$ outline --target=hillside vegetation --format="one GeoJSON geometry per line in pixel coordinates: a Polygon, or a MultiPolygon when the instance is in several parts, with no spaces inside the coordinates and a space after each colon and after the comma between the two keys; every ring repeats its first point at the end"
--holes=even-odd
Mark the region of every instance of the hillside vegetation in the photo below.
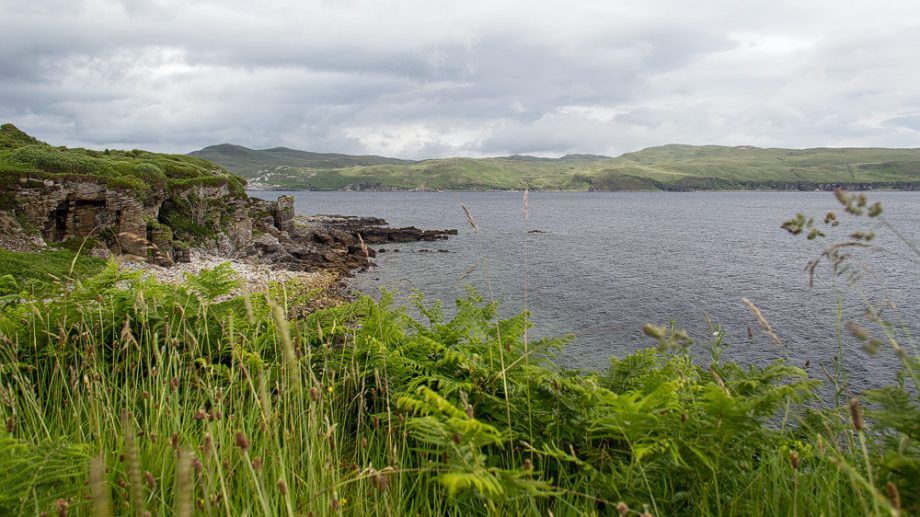
{"type": "MultiPolygon", "coordinates": [[[[12,124],[0,124],[0,184],[7,193],[13,184],[23,177],[66,177],[104,182],[111,187],[129,191],[141,200],[154,191],[170,191],[198,185],[226,185],[233,191],[243,195],[245,182],[214,163],[204,159],[185,155],[162,154],[139,150],[107,150],[101,151],[79,148],[56,147],[40,141],[22,131],[12,124]]],[[[0,209],[9,208],[4,206],[0,199],[0,209]]]]}
{"type": "Polygon", "coordinates": [[[359,190],[513,190],[521,189],[587,191],[650,190],[789,189],[831,189],[837,186],[864,188],[920,188],[920,149],[845,148],[783,149],[772,148],[671,145],[650,148],[614,158],[594,155],[570,155],[557,159],[517,156],[490,158],[449,158],[414,162],[371,156],[355,156],[309,153],[280,148],[261,151],[225,144],[197,151],[191,155],[205,157],[250,180],[251,187],[268,189],[359,190]]]}
{"type": "Polygon", "coordinates": [[[243,176],[257,175],[263,168],[294,165],[298,167],[322,169],[330,169],[385,164],[411,164],[413,161],[375,156],[358,156],[330,153],[316,153],[296,150],[280,147],[263,150],[253,150],[240,146],[228,144],[223,144],[208,147],[188,154],[213,161],[243,176]]]}

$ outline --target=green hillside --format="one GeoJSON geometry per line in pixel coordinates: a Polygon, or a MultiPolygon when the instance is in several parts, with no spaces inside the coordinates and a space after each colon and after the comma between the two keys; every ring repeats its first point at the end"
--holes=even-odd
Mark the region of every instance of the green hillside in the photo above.
{"type": "Polygon", "coordinates": [[[240,146],[229,144],[213,145],[189,154],[193,156],[213,161],[244,177],[254,177],[263,169],[278,167],[286,167],[328,169],[384,164],[409,164],[414,162],[406,160],[376,156],[358,156],[330,153],[317,153],[295,150],[282,147],[262,150],[255,150],[240,146]]]}
{"type": "Polygon", "coordinates": [[[669,186],[708,181],[715,185],[745,188],[765,188],[816,183],[851,184],[884,184],[904,182],[911,183],[920,182],[920,149],[843,148],[784,149],[776,148],[667,145],[624,154],[598,176],[602,180],[630,174],[660,182],[669,186]]]}
{"type": "Polygon", "coordinates": [[[790,149],[716,146],[668,145],[650,148],[613,158],[595,155],[569,155],[556,159],[521,156],[489,158],[449,158],[413,162],[373,156],[354,156],[308,153],[286,149],[255,151],[235,146],[222,145],[207,148],[192,154],[206,157],[249,179],[252,187],[270,189],[359,190],[501,190],[529,188],[539,190],[707,190],[730,189],[825,189],[840,185],[881,188],[920,188],[920,149],[838,148],[790,149]]]}
{"type": "MultiPolygon", "coordinates": [[[[2,124],[0,128],[0,185],[2,193],[9,193],[12,182],[17,182],[20,177],[39,177],[66,176],[103,181],[112,187],[128,190],[141,200],[152,192],[182,188],[199,184],[225,184],[233,191],[244,195],[244,181],[212,162],[192,156],[164,154],[138,150],[109,150],[101,151],[78,148],[55,147],[31,137],[11,124],[2,124]]],[[[3,206],[4,196],[0,193],[0,209],[9,208],[3,206]]]]}

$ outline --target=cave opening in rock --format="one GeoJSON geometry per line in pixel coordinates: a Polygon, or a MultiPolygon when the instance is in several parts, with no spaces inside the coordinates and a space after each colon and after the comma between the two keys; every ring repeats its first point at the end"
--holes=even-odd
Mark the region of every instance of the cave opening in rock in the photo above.
{"type": "Polygon", "coordinates": [[[68,202],[64,200],[50,215],[49,227],[46,233],[53,241],[61,241],[65,239],[67,235],[67,224],[70,212],[68,202]]]}

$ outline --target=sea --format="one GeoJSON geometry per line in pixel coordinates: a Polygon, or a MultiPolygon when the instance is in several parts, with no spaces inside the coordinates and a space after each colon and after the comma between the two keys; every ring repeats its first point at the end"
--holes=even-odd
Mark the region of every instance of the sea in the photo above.
{"type": "Polygon", "coordinates": [[[847,215],[831,192],[647,192],[591,193],[529,192],[525,211],[523,192],[254,192],[250,195],[271,199],[282,194],[294,195],[296,213],[384,217],[392,226],[414,226],[426,229],[457,229],[460,233],[445,241],[373,245],[378,252],[371,270],[357,273],[347,284],[357,292],[378,296],[381,288],[396,291],[398,303],[409,304],[414,292],[423,294],[427,304],[440,299],[448,315],[471,286],[486,300],[497,300],[505,317],[529,310],[533,321],[532,337],[570,336],[556,359],[563,366],[588,370],[604,369],[610,360],[657,343],[641,331],[646,323],[684,328],[694,341],[689,352],[707,362],[714,339],[722,338],[725,359],[761,366],[780,358],[820,378],[833,375],[835,357],[853,392],[893,382],[899,363],[889,346],[872,355],[843,328],[851,320],[881,335],[868,310],[891,322],[899,343],[910,348],[920,336],[920,192],[867,192],[869,202],[881,201],[885,211],[880,219],[847,215]],[[780,225],[800,212],[811,218],[826,235],[812,240],[784,231],[780,225]],[[845,259],[821,254],[859,229],[876,233],[868,247],[838,247],[845,259]],[[770,337],[743,298],[754,303],[779,340],[770,337]],[[834,227],[823,224],[827,212],[834,212],[842,223],[834,227]],[[813,260],[819,261],[812,275],[806,269],[813,260]]]}

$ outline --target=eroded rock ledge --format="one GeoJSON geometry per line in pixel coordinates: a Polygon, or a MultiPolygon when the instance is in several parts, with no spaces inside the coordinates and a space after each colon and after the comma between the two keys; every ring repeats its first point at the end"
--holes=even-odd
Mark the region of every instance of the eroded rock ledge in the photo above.
{"type": "Polygon", "coordinates": [[[282,196],[273,202],[236,194],[223,185],[195,185],[187,188],[155,192],[140,200],[131,193],[91,178],[64,177],[57,179],[22,177],[9,194],[14,201],[13,206],[0,211],[0,247],[29,251],[63,241],[90,242],[86,252],[137,256],[163,267],[192,260],[192,251],[255,264],[268,264],[295,271],[332,270],[345,274],[369,266],[375,253],[367,244],[440,240],[457,230],[423,230],[413,227],[392,229],[383,219],[342,216],[299,217],[295,213],[293,196],[282,196]]]}
{"type": "MultiPolygon", "coordinates": [[[[254,235],[251,245],[239,251],[241,258],[252,257],[263,263],[276,263],[295,270],[333,269],[345,274],[357,269],[363,269],[372,264],[371,259],[377,254],[368,244],[441,240],[457,234],[457,230],[424,230],[413,227],[393,228],[385,220],[378,218],[330,215],[306,216],[296,216],[289,220],[286,215],[277,219],[274,227],[262,224],[264,232],[254,235]]],[[[281,206],[294,200],[288,196],[281,196],[277,203],[281,206]]],[[[263,223],[269,222],[266,215],[263,223]]],[[[291,210],[284,214],[293,214],[291,210]]]]}

